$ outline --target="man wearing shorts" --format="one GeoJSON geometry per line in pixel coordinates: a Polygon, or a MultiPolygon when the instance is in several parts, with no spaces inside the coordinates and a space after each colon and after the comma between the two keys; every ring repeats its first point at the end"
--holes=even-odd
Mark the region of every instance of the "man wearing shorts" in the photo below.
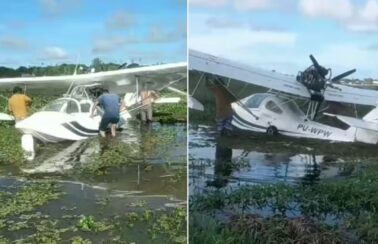
{"type": "Polygon", "coordinates": [[[112,137],[115,137],[116,133],[116,125],[119,121],[120,117],[120,114],[121,100],[119,96],[115,94],[110,94],[107,89],[104,89],[102,94],[98,99],[93,108],[91,113],[91,117],[93,117],[96,106],[100,105],[104,111],[104,113],[101,120],[99,128],[100,135],[105,138],[105,132],[108,127],[109,124],[111,124],[111,133],[112,137]]]}

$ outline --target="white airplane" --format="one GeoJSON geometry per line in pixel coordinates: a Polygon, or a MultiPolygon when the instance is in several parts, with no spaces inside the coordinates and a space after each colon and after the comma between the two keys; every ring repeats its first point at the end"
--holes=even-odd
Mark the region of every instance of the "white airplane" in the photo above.
{"type": "MultiPolygon", "coordinates": [[[[139,97],[136,94],[145,89],[159,91],[166,88],[177,89],[172,87],[186,88],[187,64],[183,62],[178,63],[149,66],[85,74],[57,76],[6,78],[0,79],[0,88],[5,89],[10,89],[17,85],[28,87],[28,90],[44,91],[50,94],[56,94],[64,88],[69,90],[63,96],[47,104],[42,110],[35,113],[23,120],[16,123],[15,127],[23,133],[22,140],[22,147],[28,160],[34,159],[35,155],[35,140],[45,143],[54,143],[67,140],[72,141],[76,141],[86,139],[92,136],[98,135],[98,130],[101,117],[101,111],[91,119],[90,115],[94,102],[96,87],[100,86],[108,88],[111,93],[115,93],[121,95],[126,94],[125,98],[130,97],[139,97]]],[[[126,120],[130,119],[132,113],[142,106],[138,104],[139,98],[132,101],[125,99],[128,107],[134,105],[134,108],[126,110],[121,112],[120,123],[124,124],[126,120]]],[[[168,102],[177,102],[181,99],[173,98],[165,98],[163,97],[155,102],[161,103],[168,102]]],[[[4,113],[0,113],[0,120],[15,120],[12,116],[4,113]]]]}
{"type": "MultiPolygon", "coordinates": [[[[300,138],[308,138],[342,142],[360,142],[372,144],[378,144],[378,91],[363,89],[342,85],[336,83],[356,70],[351,70],[332,78],[331,70],[320,66],[314,57],[309,55],[313,64],[295,77],[278,73],[274,71],[267,71],[222,58],[216,57],[199,51],[189,50],[189,69],[202,73],[195,87],[202,81],[205,73],[213,76],[219,81],[218,76],[227,78],[228,82],[217,82],[229,91],[228,86],[234,80],[243,82],[247,85],[255,85],[270,89],[267,93],[254,94],[232,103],[233,112],[232,125],[238,129],[245,131],[260,132],[272,135],[280,134],[300,138]],[[360,105],[374,106],[371,111],[362,118],[357,118],[334,114],[324,113],[324,115],[336,118],[347,125],[347,129],[328,125],[315,121],[320,106],[323,101],[328,101],[360,105]],[[301,110],[295,101],[297,99],[308,100],[308,105],[306,113],[301,110]]],[[[202,104],[194,98],[188,98],[194,101],[191,108],[203,110],[202,104]]]]}

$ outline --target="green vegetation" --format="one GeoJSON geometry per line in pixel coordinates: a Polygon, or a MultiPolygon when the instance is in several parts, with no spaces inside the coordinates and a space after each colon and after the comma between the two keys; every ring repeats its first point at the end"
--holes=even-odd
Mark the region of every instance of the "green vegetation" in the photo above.
{"type": "Polygon", "coordinates": [[[20,141],[21,136],[19,132],[12,128],[9,128],[1,126],[0,129],[0,149],[1,147],[0,154],[0,165],[3,164],[20,164],[24,162],[24,158],[23,153],[21,146],[21,139],[20,141]]]}
{"type": "MultiPolygon", "coordinates": [[[[12,240],[18,243],[61,243],[62,241],[69,240],[73,243],[97,243],[97,239],[107,243],[129,243],[130,234],[137,230],[144,236],[148,242],[157,243],[186,243],[186,208],[178,208],[171,211],[163,210],[158,211],[147,209],[137,212],[129,212],[122,215],[114,215],[108,218],[100,217],[101,213],[96,216],[79,214],[81,215],[74,214],[77,208],[72,208],[62,207],[63,215],[52,214],[40,212],[42,207],[50,206],[64,197],[61,187],[52,182],[42,182],[27,183],[20,187],[11,185],[6,188],[9,190],[0,192],[0,202],[2,206],[0,213],[0,239],[1,243],[11,243],[12,240]],[[17,189],[16,193],[13,192],[17,189]]],[[[137,209],[141,206],[133,206],[137,209]]]]}
{"type": "Polygon", "coordinates": [[[339,244],[344,243],[338,233],[327,227],[322,225],[318,225],[304,218],[297,218],[289,219],[277,217],[269,218],[265,218],[255,215],[232,216],[229,223],[222,223],[216,220],[214,217],[196,212],[191,212],[190,217],[190,243],[217,243],[234,244],[250,243],[254,244],[267,243],[296,243],[300,244],[315,243],[330,243],[339,244]]]}
{"type": "MultiPolygon", "coordinates": [[[[16,174],[15,185],[0,187],[0,202],[2,206],[0,212],[0,243],[60,243],[64,242],[77,244],[102,243],[182,243],[186,242],[186,208],[174,210],[166,209],[149,209],[146,201],[135,201],[129,208],[137,208],[136,212],[128,211],[115,213],[112,208],[111,214],[106,212],[114,202],[114,198],[104,197],[93,202],[95,206],[95,211],[88,212],[75,204],[89,200],[64,192],[68,189],[53,181],[61,178],[71,180],[83,179],[97,182],[96,176],[101,175],[111,174],[111,170],[117,171],[120,167],[140,165],[142,170],[148,171],[155,167],[150,160],[158,159],[166,162],[164,167],[167,176],[161,179],[162,183],[167,181],[167,185],[177,187],[179,181],[180,188],[186,178],[186,170],[182,167],[176,167],[176,162],[172,162],[167,152],[173,148],[187,142],[176,140],[187,135],[180,135],[181,131],[163,126],[156,131],[141,127],[141,143],[124,143],[119,140],[103,139],[96,137],[89,141],[87,146],[95,148],[101,147],[99,151],[91,152],[86,162],[75,162],[73,170],[64,175],[57,177],[53,175],[25,175],[19,171],[19,167],[25,167],[25,162],[20,144],[20,134],[14,127],[14,122],[0,122],[0,171],[4,174],[16,174]],[[29,183],[29,180],[42,178],[51,178],[51,182],[44,181],[29,183]],[[25,183],[17,180],[20,175],[26,177],[25,183]],[[12,167],[12,173],[8,172],[8,166],[12,167]],[[68,200],[70,205],[66,206],[68,200]]],[[[180,104],[156,105],[158,121],[172,123],[185,121],[186,115],[186,98],[180,104]]],[[[37,95],[31,94],[33,101],[31,112],[36,112],[55,97],[37,95]]],[[[42,151],[59,151],[61,146],[42,145],[36,149],[42,151]]],[[[7,100],[0,98],[0,111],[4,113],[7,109],[7,100]]],[[[27,162],[28,166],[40,164],[44,158],[37,158],[32,162],[27,162]]],[[[56,71],[37,71],[49,75],[54,75],[56,71]]],[[[68,74],[72,71],[72,66],[66,66],[68,74]]],[[[122,199],[116,199],[117,204],[124,204],[122,199]]],[[[12,93],[2,93],[7,99],[12,93]]]]}
{"type": "MultiPolygon", "coordinates": [[[[111,63],[104,63],[100,58],[95,58],[89,66],[85,64],[63,64],[51,66],[28,66],[30,67],[21,66],[15,69],[0,66],[0,77],[21,77],[22,75],[37,76],[43,76],[66,75],[70,75],[74,73],[76,65],[81,68],[77,70],[77,73],[84,72],[89,72],[91,68],[95,68],[96,71],[107,71],[119,69],[121,66],[121,64],[111,63]]],[[[137,67],[140,65],[133,63],[135,64],[124,64],[123,67],[137,67]]]]}
{"type": "Polygon", "coordinates": [[[374,161],[360,165],[349,166],[345,168],[350,176],[336,180],[326,180],[314,185],[296,185],[292,186],[280,184],[272,185],[261,185],[243,186],[235,190],[213,191],[206,194],[199,194],[192,197],[190,201],[190,210],[195,213],[190,220],[190,232],[193,243],[217,243],[216,238],[228,240],[233,243],[241,243],[246,240],[253,240],[258,243],[343,243],[356,239],[361,243],[378,243],[378,212],[378,196],[376,190],[378,186],[378,166],[374,161]],[[219,217],[220,211],[225,214],[230,211],[234,214],[231,219],[222,223],[215,216],[215,211],[219,217]],[[259,215],[268,210],[270,218],[263,218],[259,215]],[[203,218],[207,219],[205,226],[197,224],[203,218]],[[309,234],[297,234],[304,232],[293,231],[294,226],[309,234]],[[210,233],[214,234],[214,242],[209,242],[210,233]],[[249,228],[238,228],[234,226],[244,226],[249,228]]]}

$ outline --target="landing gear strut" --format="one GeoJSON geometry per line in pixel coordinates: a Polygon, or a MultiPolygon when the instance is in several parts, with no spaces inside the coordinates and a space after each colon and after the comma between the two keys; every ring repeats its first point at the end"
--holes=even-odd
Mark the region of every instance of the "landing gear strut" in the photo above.
{"type": "Polygon", "coordinates": [[[22,149],[23,149],[25,158],[29,161],[33,160],[35,156],[34,143],[34,139],[32,135],[30,134],[24,134],[21,139],[22,149]]]}

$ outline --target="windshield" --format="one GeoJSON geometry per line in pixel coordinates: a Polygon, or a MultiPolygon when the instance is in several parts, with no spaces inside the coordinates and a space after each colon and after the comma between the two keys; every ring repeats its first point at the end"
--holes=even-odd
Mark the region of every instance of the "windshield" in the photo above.
{"type": "Polygon", "coordinates": [[[287,107],[288,105],[289,110],[293,112],[293,113],[297,115],[301,115],[301,116],[305,114],[302,111],[294,101],[288,101],[289,102],[285,103],[287,107]]]}
{"type": "Polygon", "coordinates": [[[67,102],[66,100],[55,100],[51,102],[46,105],[42,110],[43,111],[50,111],[59,112],[61,111],[63,107],[67,102]]]}
{"type": "Polygon", "coordinates": [[[252,108],[258,108],[263,100],[268,96],[265,94],[256,94],[254,95],[249,99],[248,98],[247,104],[246,102],[247,107],[252,108]]]}
{"type": "Polygon", "coordinates": [[[46,105],[42,110],[42,111],[63,112],[70,114],[82,112],[88,113],[89,112],[92,105],[92,102],[89,100],[81,100],[79,103],[77,100],[73,99],[59,99],[51,102],[46,105]]]}

